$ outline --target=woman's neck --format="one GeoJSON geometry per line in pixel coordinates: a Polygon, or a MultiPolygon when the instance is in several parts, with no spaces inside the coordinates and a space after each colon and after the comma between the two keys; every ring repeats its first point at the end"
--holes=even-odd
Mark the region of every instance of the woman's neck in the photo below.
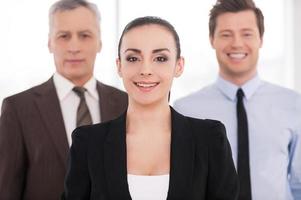
{"type": "Polygon", "coordinates": [[[171,112],[168,103],[149,106],[132,104],[130,103],[128,108],[127,115],[127,133],[130,134],[134,134],[138,133],[141,134],[153,134],[160,133],[164,132],[169,133],[171,132],[171,116],[170,118],[171,112]]]}

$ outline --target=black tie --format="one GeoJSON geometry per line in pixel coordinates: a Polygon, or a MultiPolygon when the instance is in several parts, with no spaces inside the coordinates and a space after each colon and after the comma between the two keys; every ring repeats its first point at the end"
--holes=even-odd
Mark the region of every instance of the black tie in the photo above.
{"type": "Polygon", "coordinates": [[[237,118],[238,140],[238,149],[237,170],[240,182],[240,187],[239,200],[251,200],[251,186],[250,177],[249,156],[249,151],[248,130],[248,126],[246,110],[245,110],[243,101],[244,93],[243,91],[240,87],[237,92],[237,118]]]}
{"type": "Polygon", "coordinates": [[[85,125],[91,125],[92,123],[91,115],[90,114],[86,101],[84,93],[86,92],[86,89],[82,87],[74,87],[73,90],[80,98],[80,102],[77,110],[77,114],[76,125],[77,127],[85,125]]]}

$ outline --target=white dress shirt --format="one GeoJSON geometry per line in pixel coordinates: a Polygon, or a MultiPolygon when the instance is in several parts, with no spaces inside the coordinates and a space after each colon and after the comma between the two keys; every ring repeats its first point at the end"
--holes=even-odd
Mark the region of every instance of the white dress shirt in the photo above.
{"type": "Polygon", "coordinates": [[[128,174],[128,180],[129,190],[132,200],[166,200],[168,192],[169,184],[169,174],[165,175],[148,176],[138,175],[134,175],[128,174]]]}
{"type": "MultiPolygon", "coordinates": [[[[59,100],[64,122],[65,128],[67,135],[69,145],[71,145],[71,140],[72,142],[71,136],[72,132],[76,127],[76,121],[77,109],[80,102],[79,96],[75,94],[72,89],[76,86],[70,81],[58,73],[55,73],[53,77],[54,84],[56,89],[59,100]]],[[[90,112],[92,119],[93,123],[99,123],[101,120],[100,114],[99,97],[96,86],[97,86],[96,78],[92,77],[91,79],[84,84],[84,87],[88,90],[85,93],[86,102],[90,112]]]]}
{"type": "MultiPolygon", "coordinates": [[[[249,132],[250,170],[251,180],[252,200],[301,200],[301,96],[295,92],[263,81],[257,76],[241,87],[245,93],[244,104],[247,112],[249,132]]],[[[232,149],[233,159],[236,165],[237,157],[237,134],[236,99],[237,86],[219,77],[216,83],[207,87],[179,100],[174,103],[174,108],[181,113],[185,115],[197,118],[202,118],[217,119],[224,123],[227,131],[227,135],[232,149]]]]}

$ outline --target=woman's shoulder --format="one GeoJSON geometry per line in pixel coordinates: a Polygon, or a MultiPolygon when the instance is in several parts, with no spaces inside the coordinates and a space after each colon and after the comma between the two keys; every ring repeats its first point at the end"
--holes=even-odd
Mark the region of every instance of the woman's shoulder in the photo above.
{"type": "Polygon", "coordinates": [[[184,117],[189,121],[192,126],[193,127],[200,128],[208,130],[217,129],[224,127],[223,123],[217,120],[209,119],[203,119],[195,118],[187,116],[184,117]]]}
{"type": "Polygon", "coordinates": [[[177,122],[183,121],[181,123],[185,122],[186,131],[187,130],[189,130],[192,134],[195,139],[201,140],[203,141],[214,140],[218,138],[226,138],[226,134],[225,127],[223,123],[217,120],[209,119],[203,119],[195,118],[183,115],[174,110],[173,111],[175,116],[178,116],[175,118],[178,118],[177,122]]]}
{"type": "Polygon", "coordinates": [[[189,117],[185,117],[189,122],[190,126],[195,137],[204,139],[205,138],[213,140],[219,138],[224,138],[226,137],[226,133],[224,124],[221,122],[217,120],[207,119],[200,119],[189,117]]]}
{"type": "Polygon", "coordinates": [[[75,138],[82,140],[95,140],[95,139],[104,137],[106,135],[108,127],[110,126],[111,121],[110,121],[103,123],[99,123],[91,125],[87,125],[79,127],[78,127],[73,131],[72,136],[72,140],[77,139],[75,138]]]}
{"type": "Polygon", "coordinates": [[[91,125],[82,126],[75,129],[72,134],[72,140],[75,140],[76,138],[82,140],[90,141],[94,141],[105,140],[105,139],[110,132],[116,132],[116,127],[122,127],[124,123],[124,114],[116,119],[104,122],[91,125]]]}

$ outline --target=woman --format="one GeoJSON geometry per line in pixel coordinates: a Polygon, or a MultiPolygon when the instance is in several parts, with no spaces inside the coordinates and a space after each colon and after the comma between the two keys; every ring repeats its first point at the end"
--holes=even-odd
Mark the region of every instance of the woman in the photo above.
{"type": "Polygon", "coordinates": [[[69,170],[66,178],[64,198],[72,200],[79,199],[136,199],[140,200],[149,199],[155,200],[172,199],[198,200],[203,199],[223,199],[232,200],[237,198],[238,181],[231,155],[231,150],[225,134],[224,126],[220,122],[211,120],[203,120],[186,117],[178,113],[169,106],[168,99],[173,78],[181,75],[183,71],[184,61],[180,54],[180,44],[178,36],[172,25],[162,19],[154,17],[142,17],[134,20],[126,26],[119,41],[117,65],[119,74],[122,79],[128,95],[129,103],[127,111],[120,118],[104,123],[90,126],[80,127],[73,132],[73,143],[70,151],[69,170]]]}

